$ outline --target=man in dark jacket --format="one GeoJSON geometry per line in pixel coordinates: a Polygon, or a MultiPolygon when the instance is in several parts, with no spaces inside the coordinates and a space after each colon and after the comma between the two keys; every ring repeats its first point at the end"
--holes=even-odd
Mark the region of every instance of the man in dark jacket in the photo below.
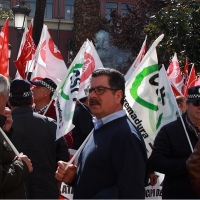
{"type": "MultiPolygon", "coordinates": [[[[17,157],[15,157],[15,155],[8,143],[6,141],[1,132],[0,134],[0,199],[24,199],[26,198],[25,191],[23,184],[24,181],[27,180],[28,176],[29,176],[29,172],[32,172],[33,168],[32,169],[32,164],[27,156],[21,154],[17,157]]],[[[6,78],[2,75],[0,75],[0,126],[4,131],[7,135],[12,133],[12,118],[10,109],[6,108],[5,108],[7,100],[9,95],[9,91],[10,85],[8,79],[6,78]]]]}
{"type": "Polygon", "coordinates": [[[78,168],[76,173],[75,166],[71,166],[69,165],[67,170],[65,170],[67,163],[61,161],[58,163],[59,167],[56,173],[56,178],[69,184],[73,179],[74,189],[74,199],[108,199],[112,198],[131,199],[145,199],[145,180],[147,157],[144,141],[141,135],[134,125],[129,120],[123,108],[125,89],[125,81],[123,75],[116,70],[109,68],[96,69],[92,74],[91,83],[91,87],[89,90],[89,107],[91,111],[96,118],[95,125],[95,130],[81,152],[78,161],[78,168]]]}
{"type": "Polygon", "coordinates": [[[32,162],[34,168],[33,172],[25,183],[26,193],[28,199],[54,199],[58,198],[58,192],[57,183],[55,177],[56,155],[56,128],[57,128],[55,120],[52,119],[33,112],[32,107],[33,100],[32,93],[30,89],[30,83],[26,81],[22,80],[13,80],[11,83],[9,100],[9,104],[11,108],[12,112],[13,122],[13,133],[11,137],[11,140],[18,150],[28,155],[32,162]]]}
{"type": "Polygon", "coordinates": [[[195,146],[198,141],[199,137],[200,129],[200,103],[199,105],[200,97],[200,86],[196,86],[188,90],[187,111],[182,117],[186,128],[187,133],[185,132],[181,119],[179,117],[177,120],[166,125],[160,130],[156,138],[154,143],[154,147],[151,155],[149,159],[150,170],[158,171],[159,172],[165,174],[163,185],[162,195],[163,199],[199,199],[200,197],[193,189],[191,183],[187,169],[186,162],[192,152],[193,147],[195,146]],[[189,138],[185,135],[188,134],[189,138]]]}

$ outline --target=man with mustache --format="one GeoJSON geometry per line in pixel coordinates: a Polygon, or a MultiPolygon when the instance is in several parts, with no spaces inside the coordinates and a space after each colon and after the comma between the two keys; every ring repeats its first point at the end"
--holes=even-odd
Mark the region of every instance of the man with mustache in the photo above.
{"type": "Polygon", "coordinates": [[[108,68],[102,68],[96,70],[92,73],[91,84],[89,91],[89,107],[91,111],[96,118],[94,125],[95,129],[93,134],[88,141],[80,154],[78,161],[78,168],[74,165],[69,165],[67,170],[64,170],[68,163],[61,161],[57,162],[59,166],[56,173],[57,180],[74,185],[74,199],[108,199],[112,198],[133,199],[145,199],[145,175],[147,159],[145,144],[141,135],[133,124],[129,120],[123,108],[125,92],[125,81],[123,76],[119,71],[108,68]]]}

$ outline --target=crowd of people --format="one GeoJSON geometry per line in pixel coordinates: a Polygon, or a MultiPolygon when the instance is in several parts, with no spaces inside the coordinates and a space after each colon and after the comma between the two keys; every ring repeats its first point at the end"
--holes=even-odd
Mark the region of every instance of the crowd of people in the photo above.
{"type": "Polygon", "coordinates": [[[125,80],[123,74],[116,70],[109,68],[96,69],[92,74],[88,96],[78,100],[75,110],[73,120],[75,127],[71,132],[56,140],[56,119],[55,102],[50,103],[57,86],[51,79],[47,78],[38,81],[14,80],[10,83],[4,76],[0,75],[0,128],[5,132],[20,154],[16,155],[2,134],[0,132],[0,169],[1,173],[0,180],[0,197],[8,199],[57,199],[61,181],[74,187],[74,199],[145,199],[145,188],[148,184],[155,185],[156,181],[154,172],[159,172],[165,174],[162,193],[162,199],[200,199],[200,144],[199,140],[200,134],[200,86],[189,88],[187,97],[177,97],[177,104],[182,114],[177,120],[162,127],[156,137],[151,155],[148,160],[144,139],[133,123],[129,119],[123,107],[125,95],[125,80]],[[68,163],[70,158],[69,153],[69,148],[78,149],[93,129],[93,133],[81,151],[78,158],[78,165],[68,163]]]}

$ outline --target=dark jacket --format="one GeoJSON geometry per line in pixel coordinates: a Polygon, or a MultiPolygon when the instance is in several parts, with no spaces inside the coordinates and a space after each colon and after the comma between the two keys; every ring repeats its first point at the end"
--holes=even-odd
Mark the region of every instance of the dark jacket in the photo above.
{"type": "Polygon", "coordinates": [[[32,108],[26,107],[16,108],[16,109],[12,111],[13,123],[13,133],[11,137],[11,140],[20,153],[21,151],[28,156],[32,163],[33,167],[33,171],[30,175],[28,180],[25,183],[27,198],[38,199],[56,199],[58,196],[58,192],[57,185],[55,177],[56,153],[56,145],[55,141],[56,137],[56,124],[54,120],[33,112],[32,108]]]}
{"type": "Polygon", "coordinates": [[[24,199],[26,198],[25,191],[23,183],[28,178],[29,172],[28,167],[25,162],[20,159],[14,159],[15,157],[14,153],[11,149],[11,148],[7,143],[1,133],[0,134],[0,184],[0,199],[24,199]]]}
{"type": "Polygon", "coordinates": [[[84,105],[80,104],[77,104],[75,110],[73,118],[73,122],[72,122],[75,126],[72,130],[73,142],[72,149],[76,149],[77,150],[81,145],[84,141],[93,128],[94,127],[92,119],[92,115],[88,107],[84,105]]]}
{"type": "MultiPolygon", "coordinates": [[[[163,185],[162,195],[163,199],[199,199],[200,197],[194,191],[191,184],[187,170],[186,166],[186,162],[192,152],[188,142],[180,117],[177,120],[168,124],[161,128],[155,140],[153,150],[151,155],[149,159],[149,166],[151,171],[156,171],[165,174],[163,185]]],[[[183,116],[184,121],[188,134],[193,147],[195,146],[198,140],[197,136],[189,129],[185,121],[185,113],[183,116]]]]}
{"type": "Polygon", "coordinates": [[[190,179],[192,183],[192,185],[194,189],[200,197],[200,140],[199,140],[194,149],[194,151],[190,156],[186,163],[187,167],[190,177],[190,179]]]}

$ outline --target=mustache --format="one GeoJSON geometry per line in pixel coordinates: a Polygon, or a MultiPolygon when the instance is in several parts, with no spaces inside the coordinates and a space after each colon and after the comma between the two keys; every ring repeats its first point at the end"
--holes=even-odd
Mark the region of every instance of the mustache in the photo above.
{"type": "Polygon", "coordinates": [[[94,99],[90,99],[89,102],[89,106],[94,105],[101,105],[99,101],[100,100],[94,99]]]}

